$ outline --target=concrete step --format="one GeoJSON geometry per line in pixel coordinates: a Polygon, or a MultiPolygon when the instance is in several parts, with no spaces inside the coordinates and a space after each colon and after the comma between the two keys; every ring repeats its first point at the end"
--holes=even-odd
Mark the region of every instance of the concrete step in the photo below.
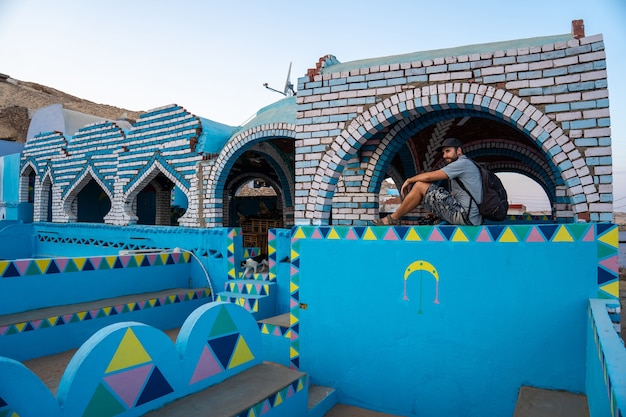
{"type": "Polygon", "coordinates": [[[369,410],[362,408],[341,404],[337,404],[326,413],[323,417],[404,417],[399,415],[383,413],[369,410]]]}
{"type": "Polygon", "coordinates": [[[204,304],[212,301],[211,292],[208,288],[174,288],[160,291],[122,296],[75,304],[51,307],[0,316],[0,350],[3,356],[22,361],[66,351],[73,348],[77,348],[96,332],[107,325],[123,321],[138,321],[162,330],[180,326],[192,311],[204,304]]]}
{"type": "Polygon", "coordinates": [[[290,385],[306,374],[276,364],[270,363],[263,363],[253,367],[204,390],[175,401],[161,408],[145,414],[146,417],[185,417],[197,415],[209,415],[217,417],[237,416],[256,405],[275,395],[279,391],[290,385]]]}
{"type": "Polygon", "coordinates": [[[222,291],[217,294],[216,300],[220,301],[233,303],[242,307],[251,313],[256,320],[261,320],[272,316],[275,314],[276,302],[276,291],[271,291],[266,295],[244,294],[228,291],[222,291]]]}
{"type": "Polygon", "coordinates": [[[308,390],[308,417],[322,417],[337,404],[337,396],[335,388],[316,385],[311,385],[308,390]]]}
{"type": "Polygon", "coordinates": [[[229,280],[225,282],[225,286],[224,290],[228,292],[241,294],[260,295],[269,295],[271,291],[275,291],[276,284],[275,282],[254,280],[246,279],[239,279],[237,280],[229,280]]]}
{"type": "Polygon", "coordinates": [[[522,386],[519,391],[518,398],[514,412],[513,417],[589,417],[589,411],[586,397],[585,395],[562,391],[542,389],[526,386],[522,386]]]}
{"type": "Polygon", "coordinates": [[[270,277],[270,276],[269,272],[260,272],[256,273],[250,272],[244,276],[243,271],[238,274],[239,275],[238,279],[246,279],[258,281],[273,281],[270,277]]]}
{"type": "Polygon", "coordinates": [[[134,303],[138,305],[132,307],[134,310],[140,309],[143,303],[150,302],[149,308],[180,302],[186,299],[210,297],[210,289],[206,288],[197,288],[193,289],[185,288],[173,288],[155,292],[150,292],[103,299],[94,301],[67,305],[63,305],[39,309],[26,311],[20,313],[0,315],[0,328],[20,325],[20,331],[22,331],[22,326],[27,326],[41,320],[45,320],[51,318],[61,318],[67,323],[73,319],[73,315],[80,313],[88,313],[97,312],[95,317],[91,317],[91,319],[98,318],[97,314],[105,314],[104,309],[121,307],[120,311],[116,310],[115,314],[120,314],[131,308],[129,305],[134,303]]]}

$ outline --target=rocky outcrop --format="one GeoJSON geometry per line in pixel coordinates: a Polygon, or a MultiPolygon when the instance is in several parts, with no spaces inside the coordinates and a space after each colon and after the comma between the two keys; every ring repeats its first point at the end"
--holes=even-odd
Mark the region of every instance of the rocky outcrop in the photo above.
{"type": "Polygon", "coordinates": [[[66,109],[72,110],[110,120],[124,118],[133,123],[142,112],[129,110],[103,104],[99,104],[73,96],[53,88],[30,82],[19,81],[3,74],[0,78],[0,139],[25,142],[30,120],[36,110],[54,104],[60,104],[66,109]]]}

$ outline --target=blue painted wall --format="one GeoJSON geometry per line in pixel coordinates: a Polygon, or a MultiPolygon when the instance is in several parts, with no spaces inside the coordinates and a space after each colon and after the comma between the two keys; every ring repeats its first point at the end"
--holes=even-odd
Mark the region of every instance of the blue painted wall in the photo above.
{"type": "MultiPolygon", "coordinates": [[[[294,293],[299,304],[291,313],[298,317],[299,340],[291,346],[299,350],[299,368],[310,374],[314,383],[336,387],[340,402],[401,415],[462,415],[467,416],[512,415],[519,388],[523,385],[585,393],[586,331],[587,301],[598,295],[600,258],[613,258],[617,244],[608,255],[602,251],[603,242],[596,238],[596,225],[578,224],[560,228],[450,227],[385,228],[305,227],[294,229],[294,253],[292,279],[299,287],[294,293]]],[[[601,232],[613,235],[612,229],[601,226],[601,232]]]]}

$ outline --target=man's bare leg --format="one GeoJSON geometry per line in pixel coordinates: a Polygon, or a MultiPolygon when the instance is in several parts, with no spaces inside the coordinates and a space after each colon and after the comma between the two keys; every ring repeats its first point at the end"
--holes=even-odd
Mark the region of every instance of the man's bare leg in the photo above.
{"type": "MultiPolygon", "coordinates": [[[[430,185],[430,183],[418,181],[414,183],[412,187],[408,193],[404,198],[396,211],[390,215],[393,220],[398,220],[408,213],[415,209],[422,201],[424,196],[430,185]]],[[[380,220],[385,224],[388,224],[388,219],[384,218],[380,220]]]]}

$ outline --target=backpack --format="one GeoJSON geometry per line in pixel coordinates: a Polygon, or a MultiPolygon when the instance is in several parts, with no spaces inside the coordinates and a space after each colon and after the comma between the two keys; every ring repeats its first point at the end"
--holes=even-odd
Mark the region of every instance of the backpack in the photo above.
{"type": "Polygon", "coordinates": [[[472,201],[476,204],[483,219],[495,221],[502,221],[506,219],[508,208],[508,198],[507,193],[500,179],[491,171],[472,160],[479,170],[482,181],[482,199],[479,205],[475,199],[458,178],[454,178],[460,186],[464,190],[469,194],[472,201]]]}

